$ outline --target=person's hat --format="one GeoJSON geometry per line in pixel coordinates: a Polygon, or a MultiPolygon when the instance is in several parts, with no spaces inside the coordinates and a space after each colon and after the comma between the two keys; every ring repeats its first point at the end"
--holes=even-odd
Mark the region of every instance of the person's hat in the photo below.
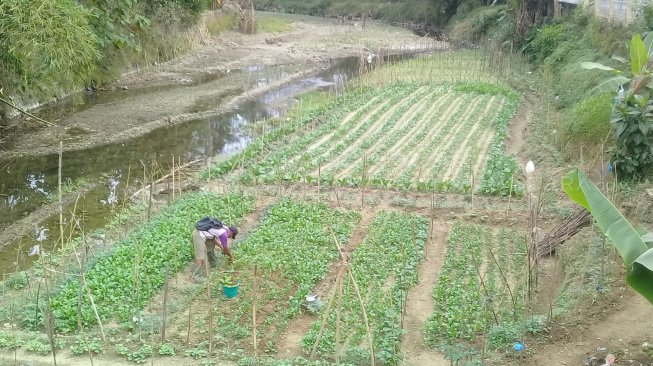
{"type": "Polygon", "coordinates": [[[229,229],[232,234],[232,238],[235,239],[237,234],[238,234],[238,231],[237,227],[234,226],[230,226],[229,229]]]}

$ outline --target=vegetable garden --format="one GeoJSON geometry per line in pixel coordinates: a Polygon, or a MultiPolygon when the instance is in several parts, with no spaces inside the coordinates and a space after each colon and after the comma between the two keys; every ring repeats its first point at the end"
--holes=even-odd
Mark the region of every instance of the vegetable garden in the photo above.
{"type": "MultiPolygon", "coordinates": [[[[67,349],[73,356],[122,358],[135,362],[210,364],[216,359],[243,364],[373,364],[396,365],[410,361],[404,342],[409,332],[417,333],[424,349],[443,349],[452,345],[501,351],[539,324],[528,307],[530,294],[525,278],[530,279],[529,239],[525,212],[524,185],[515,157],[504,152],[508,126],[516,112],[521,98],[514,89],[485,80],[439,80],[400,76],[378,89],[373,75],[409,75],[404,64],[382,66],[359,79],[360,84],[344,96],[332,97],[305,113],[270,122],[270,128],[240,153],[213,164],[197,178],[205,192],[185,194],[150,218],[152,196],[144,223],[128,230],[125,237],[111,236],[112,245],[90,251],[93,234],[83,235],[57,253],[43,253],[33,269],[5,280],[0,320],[10,326],[0,332],[0,348],[53,355],[67,349]],[[221,261],[203,281],[192,281],[192,248],[189,237],[195,221],[208,214],[242,228],[233,249],[235,262],[221,261]],[[430,316],[418,329],[407,326],[407,303],[414,300],[417,285],[427,283],[430,316]],[[280,342],[293,332],[296,360],[281,360],[280,342]],[[437,276],[419,277],[430,255],[441,255],[444,263],[428,262],[439,269],[437,276]],[[485,195],[493,207],[474,210],[474,194],[485,195]],[[320,295],[323,307],[310,310],[305,303],[308,294],[320,295]],[[222,284],[239,284],[237,298],[225,298],[222,284]],[[433,234],[444,221],[453,226],[440,241],[433,234]],[[460,205],[454,208],[437,204],[453,197],[460,205]],[[403,204],[383,201],[382,194],[390,194],[403,204]],[[335,192],[335,200],[320,194],[327,187],[335,192]],[[301,187],[302,197],[282,188],[301,187]],[[415,203],[428,197],[430,205],[415,203]],[[337,188],[350,194],[338,197],[337,188]]],[[[138,221],[130,216],[122,223],[138,221]]]]}

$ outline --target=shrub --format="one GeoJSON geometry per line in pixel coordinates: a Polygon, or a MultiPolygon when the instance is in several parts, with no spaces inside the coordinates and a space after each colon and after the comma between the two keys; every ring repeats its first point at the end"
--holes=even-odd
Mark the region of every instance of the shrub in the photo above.
{"type": "Polygon", "coordinates": [[[559,44],[567,38],[566,34],[566,30],[563,24],[553,24],[539,29],[527,46],[527,49],[534,58],[536,62],[541,63],[554,51],[559,44]]]}

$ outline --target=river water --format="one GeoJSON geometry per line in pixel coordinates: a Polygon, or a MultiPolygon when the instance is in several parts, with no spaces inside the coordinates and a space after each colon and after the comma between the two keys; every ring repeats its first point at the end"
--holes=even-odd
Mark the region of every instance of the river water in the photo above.
{"type": "MultiPolygon", "coordinates": [[[[347,83],[358,71],[358,61],[355,57],[332,61],[332,66],[325,71],[272,91],[260,97],[242,104],[234,112],[156,130],[148,134],[122,142],[82,150],[63,153],[62,178],[65,187],[95,185],[77,203],[77,213],[83,218],[85,231],[89,232],[105,225],[107,219],[120,203],[124,187],[138,185],[143,173],[143,164],[150,167],[152,161],[156,161],[158,169],[169,172],[173,155],[183,163],[206,157],[237,153],[254,138],[248,133],[247,124],[263,119],[278,116],[284,112],[279,106],[281,101],[290,101],[303,92],[318,90],[342,93],[347,83]]],[[[4,230],[46,204],[58,200],[58,158],[57,154],[0,161],[0,230],[4,230]]],[[[34,224],[29,234],[10,242],[0,243],[0,273],[10,273],[28,266],[36,256],[29,256],[30,251],[37,245],[44,250],[50,250],[56,243],[59,235],[58,218],[56,214],[39,225],[34,224]]],[[[86,105],[72,107],[59,105],[41,112],[45,115],[64,116],[92,105],[116,100],[118,92],[108,92],[88,98],[86,105]]],[[[268,78],[255,79],[255,86],[262,86],[275,81],[268,78]]],[[[250,66],[240,72],[251,73],[261,71],[264,66],[250,66]]],[[[131,92],[149,92],[145,89],[131,92]]],[[[209,76],[206,81],[215,80],[209,76]]]]}

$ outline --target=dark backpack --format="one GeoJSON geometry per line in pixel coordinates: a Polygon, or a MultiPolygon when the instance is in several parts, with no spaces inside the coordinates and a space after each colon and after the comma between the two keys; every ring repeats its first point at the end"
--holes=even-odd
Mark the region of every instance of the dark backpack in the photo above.
{"type": "Polygon", "coordinates": [[[211,217],[204,217],[198,221],[195,226],[196,229],[200,231],[207,231],[210,229],[219,229],[224,227],[223,223],[219,220],[215,218],[211,217]]]}

